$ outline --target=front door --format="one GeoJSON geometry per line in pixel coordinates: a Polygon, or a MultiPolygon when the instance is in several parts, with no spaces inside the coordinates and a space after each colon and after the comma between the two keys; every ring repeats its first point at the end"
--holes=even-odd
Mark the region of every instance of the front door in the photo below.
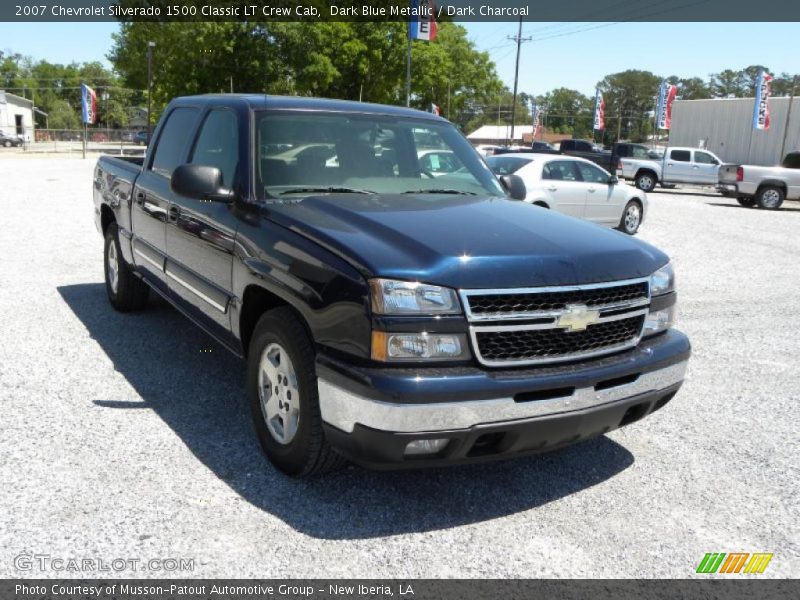
{"type": "Polygon", "coordinates": [[[670,149],[665,156],[662,176],[662,180],[666,182],[692,182],[692,173],[691,150],[670,149]]]}
{"type": "Polygon", "coordinates": [[[582,178],[586,185],[586,196],[585,219],[598,223],[609,225],[615,225],[619,223],[623,207],[619,205],[623,202],[624,190],[619,185],[609,184],[610,174],[592,164],[578,162],[577,165],[582,178]]]}
{"type": "Polygon", "coordinates": [[[170,112],[161,128],[155,145],[146,158],[144,168],[136,181],[131,208],[131,218],[133,235],[132,244],[134,262],[140,270],[154,286],[165,292],[168,288],[164,270],[166,258],[166,221],[170,198],[170,178],[172,172],[182,161],[187,143],[187,132],[191,131],[198,111],[194,108],[184,107],[177,107],[170,112]]]}
{"type": "Polygon", "coordinates": [[[697,149],[694,153],[694,162],[692,166],[695,176],[694,182],[708,184],[717,184],[719,180],[719,166],[721,162],[711,154],[697,149]]]}
{"type": "MultiPolygon", "coordinates": [[[[232,267],[236,222],[233,203],[196,199],[173,194],[169,209],[166,231],[167,264],[166,273],[171,295],[175,302],[221,340],[230,343],[230,303],[232,296],[232,267]]],[[[239,189],[238,175],[240,150],[236,115],[231,109],[213,109],[206,114],[189,154],[188,163],[218,167],[222,173],[224,188],[239,189]]]]}

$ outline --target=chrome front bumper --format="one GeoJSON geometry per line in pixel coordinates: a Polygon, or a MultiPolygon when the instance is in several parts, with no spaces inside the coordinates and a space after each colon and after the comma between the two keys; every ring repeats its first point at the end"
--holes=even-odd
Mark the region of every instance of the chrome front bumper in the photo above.
{"type": "Polygon", "coordinates": [[[569,413],[597,407],[651,392],[665,390],[683,381],[687,364],[685,360],[664,368],[644,373],[632,382],[597,390],[593,387],[580,387],[562,395],[542,400],[518,401],[511,397],[503,397],[494,399],[418,404],[401,404],[378,401],[355,394],[322,378],[318,380],[319,398],[322,420],[327,424],[345,433],[352,433],[358,424],[376,430],[401,433],[423,433],[459,429],[466,429],[479,425],[494,424],[569,413]]]}

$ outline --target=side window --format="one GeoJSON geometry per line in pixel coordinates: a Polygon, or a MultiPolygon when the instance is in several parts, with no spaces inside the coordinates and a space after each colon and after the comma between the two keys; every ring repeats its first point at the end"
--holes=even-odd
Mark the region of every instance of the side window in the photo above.
{"type": "Polygon", "coordinates": [[[609,180],[609,175],[596,166],[581,162],[577,162],[576,164],[580,173],[581,177],[585,182],[592,183],[598,183],[607,184],[609,180]]]}
{"type": "Polygon", "coordinates": [[[574,151],[575,149],[575,142],[572,140],[566,140],[561,142],[561,150],[564,151],[574,151]]]}
{"type": "Polygon", "coordinates": [[[202,125],[194,146],[189,163],[210,166],[219,168],[223,176],[223,185],[227,187],[233,186],[239,159],[238,129],[236,116],[231,110],[223,109],[219,109],[209,112],[202,125]]]}
{"type": "Polygon", "coordinates": [[[646,159],[650,157],[648,151],[645,147],[637,146],[632,146],[630,152],[630,156],[634,158],[641,159],[646,159]]]}
{"type": "Polygon", "coordinates": [[[670,154],[670,158],[675,161],[682,162],[691,162],[691,154],[689,150],[671,150],[670,154]]]}
{"type": "Polygon", "coordinates": [[[169,178],[175,168],[184,162],[183,152],[187,141],[187,132],[190,132],[198,109],[186,107],[179,107],[170,112],[158,138],[151,167],[152,171],[169,178]]]}
{"type": "Polygon", "coordinates": [[[705,152],[699,151],[695,151],[695,162],[702,164],[718,164],[718,161],[714,157],[709,154],[705,152]]]}
{"type": "Polygon", "coordinates": [[[575,142],[575,149],[578,151],[585,152],[589,152],[593,151],[592,145],[590,143],[583,141],[577,141],[579,142],[575,142]]]}
{"type": "Polygon", "coordinates": [[[578,181],[578,174],[573,161],[552,161],[543,166],[542,179],[553,180],[574,181],[578,181]]]}

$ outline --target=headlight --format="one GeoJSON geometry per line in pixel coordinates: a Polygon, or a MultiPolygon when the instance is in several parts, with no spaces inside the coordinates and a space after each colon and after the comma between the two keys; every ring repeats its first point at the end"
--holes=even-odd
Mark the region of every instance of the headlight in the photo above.
{"type": "Polygon", "coordinates": [[[456,292],[448,288],[415,282],[400,281],[384,279],[374,279],[370,281],[372,311],[376,314],[394,315],[445,314],[459,314],[461,310],[456,292]]]}
{"type": "Polygon", "coordinates": [[[653,273],[650,278],[650,292],[651,296],[656,296],[665,294],[674,291],[675,287],[675,276],[671,263],[668,263],[653,273]]]}
{"type": "Polygon", "coordinates": [[[381,331],[372,331],[371,359],[385,362],[398,361],[431,360],[465,360],[470,358],[466,336],[462,334],[423,333],[389,333],[381,331]]]}

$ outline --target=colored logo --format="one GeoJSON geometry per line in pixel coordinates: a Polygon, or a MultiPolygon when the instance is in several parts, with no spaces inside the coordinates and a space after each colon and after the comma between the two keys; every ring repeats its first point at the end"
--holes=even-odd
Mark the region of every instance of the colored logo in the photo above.
{"type": "Polygon", "coordinates": [[[773,553],[706,553],[700,564],[697,568],[696,572],[706,574],[731,574],[735,573],[750,574],[759,574],[763,573],[773,557],[773,553]]]}

